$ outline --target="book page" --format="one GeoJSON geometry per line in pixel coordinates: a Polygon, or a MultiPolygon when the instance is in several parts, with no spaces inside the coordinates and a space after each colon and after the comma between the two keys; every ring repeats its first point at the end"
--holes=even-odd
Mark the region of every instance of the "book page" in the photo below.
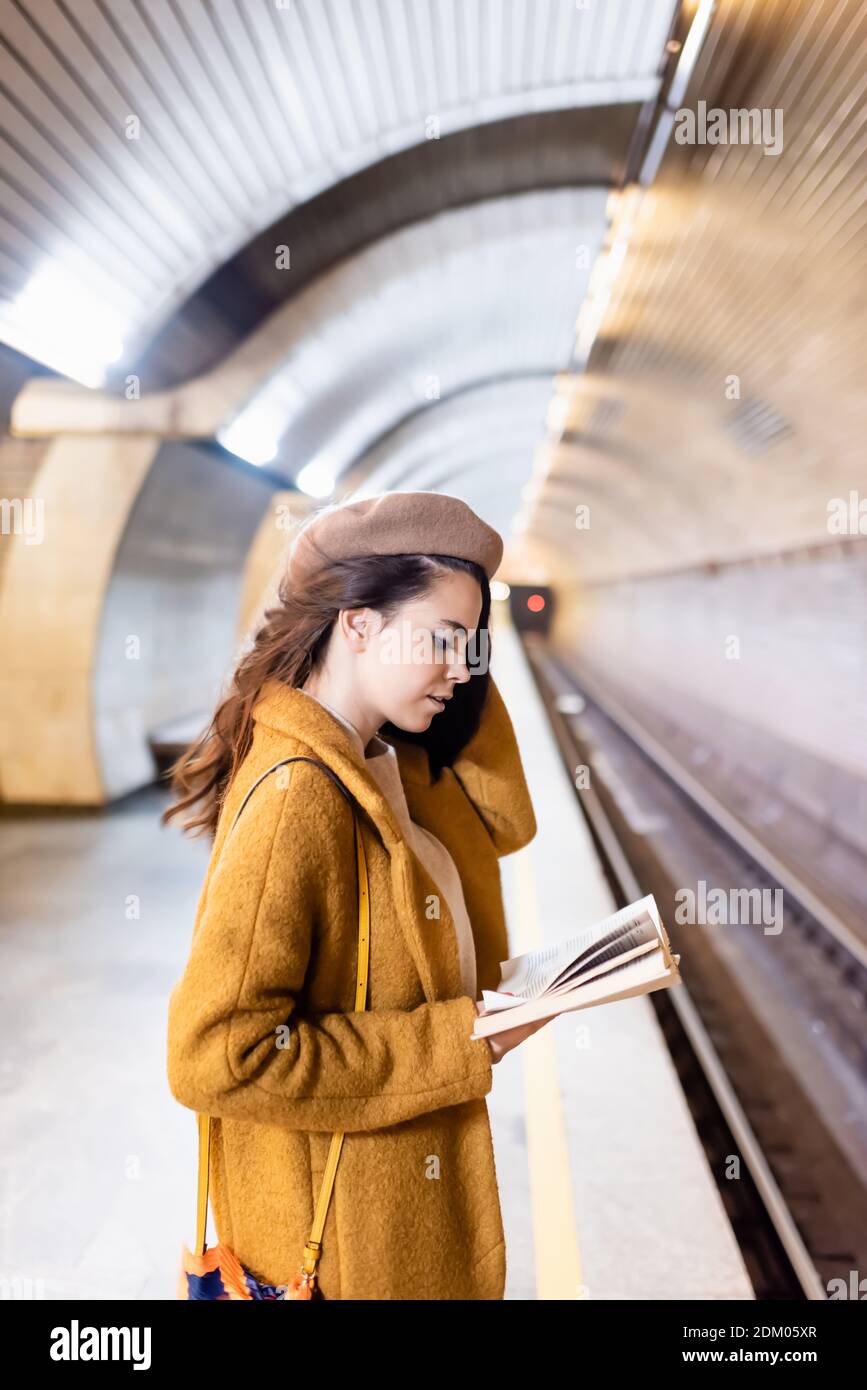
{"type": "Polygon", "coordinates": [[[654,932],[651,939],[643,939],[630,932],[629,939],[636,937],[634,945],[624,952],[609,950],[593,957],[590,965],[582,970],[579,974],[553,986],[542,997],[559,997],[562,993],[572,992],[584,988],[589,981],[620,968],[636,958],[661,949],[658,938],[654,932]]]}
{"type": "Polygon", "coordinates": [[[538,998],[584,957],[598,949],[606,938],[614,938],[626,931],[641,930],[649,926],[656,933],[659,917],[654,898],[649,895],[564,940],[501,962],[501,975],[496,993],[511,996],[523,1002],[538,998]]]}
{"type": "Polygon", "coordinates": [[[646,993],[680,983],[679,956],[672,957],[670,966],[666,966],[661,949],[652,951],[622,965],[616,965],[607,973],[579,988],[525,1003],[517,1009],[479,1015],[471,1038],[491,1036],[502,1030],[555,1017],[563,1013],[571,1012],[646,993]]]}
{"type": "Polygon", "coordinates": [[[547,992],[559,992],[565,988],[571,988],[582,979],[591,974],[597,974],[599,964],[634,956],[638,949],[659,949],[660,940],[654,924],[648,916],[643,916],[634,926],[609,933],[589,951],[584,954],[554,981],[547,992]]]}

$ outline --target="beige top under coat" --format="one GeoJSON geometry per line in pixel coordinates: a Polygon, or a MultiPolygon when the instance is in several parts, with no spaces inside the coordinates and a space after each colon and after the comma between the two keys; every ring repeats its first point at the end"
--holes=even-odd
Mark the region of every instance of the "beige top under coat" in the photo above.
{"type": "Polygon", "coordinates": [[[453,859],[441,841],[410,818],[395,748],[375,734],[365,749],[361,735],[354,725],[332,706],[309,691],[304,691],[330,712],[347,730],[366,767],[389,802],[408,842],[444,896],[455,925],[459,954],[463,992],[475,1000],[477,985],[475,946],[459,873],[453,859]]]}

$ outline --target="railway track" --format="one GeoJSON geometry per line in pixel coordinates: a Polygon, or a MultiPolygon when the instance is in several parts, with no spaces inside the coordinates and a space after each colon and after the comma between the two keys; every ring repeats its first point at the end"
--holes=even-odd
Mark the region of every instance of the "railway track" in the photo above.
{"type": "Polygon", "coordinates": [[[824,1300],[837,1287],[850,1287],[852,1270],[862,1277],[867,1268],[867,952],[863,938],[784,863],[764,847],[584,671],[580,677],[552,655],[543,639],[527,638],[529,662],[567,766],[589,769],[589,783],[576,792],[619,905],[653,892],[681,962],[682,986],[650,995],[759,1299],[824,1300]],[[682,920],[686,887],[710,892],[776,894],[779,921],[712,923],[682,920]]]}

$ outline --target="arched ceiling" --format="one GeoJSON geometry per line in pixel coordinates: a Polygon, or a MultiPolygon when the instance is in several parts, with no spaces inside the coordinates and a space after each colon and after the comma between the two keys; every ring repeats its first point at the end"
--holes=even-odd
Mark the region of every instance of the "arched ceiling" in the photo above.
{"type": "Polygon", "coordinates": [[[599,277],[581,314],[588,321],[597,297],[596,337],[557,382],[525,505],[515,522],[523,543],[516,560],[558,583],[596,583],[837,542],[829,523],[829,503],[867,490],[863,442],[866,433],[867,175],[862,94],[867,86],[867,11],[855,0],[824,7],[798,0],[720,0],[683,106],[767,111],[782,139],[771,154],[759,143],[670,143],[653,187],[620,195],[599,277]],[[576,530],[576,506],[589,505],[590,525],[576,530]],[[608,259],[616,259],[616,273],[605,279],[608,259]]]}
{"type": "Polygon", "coordinates": [[[96,383],[114,343],[123,343],[123,357],[138,356],[160,326],[211,272],[281,214],[387,155],[464,129],[532,112],[648,101],[658,93],[660,62],[676,0],[612,0],[584,7],[558,0],[245,0],[134,3],[130,0],[5,0],[0,7],[0,113],[6,133],[2,148],[4,218],[0,222],[0,338],[20,351],[96,383]]]}
{"type": "Polygon", "coordinates": [[[605,227],[606,190],[583,190],[529,194],[479,203],[410,226],[347,260],[289,303],[267,326],[280,354],[265,382],[218,438],[240,456],[267,462],[273,443],[278,468],[318,496],[328,496],[337,482],[384,436],[419,411],[430,428],[437,404],[474,385],[541,375],[549,379],[569,362],[576,318],[605,227]],[[577,248],[584,247],[583,269],[576,268],[577,248]]]}
{"type": "Polygon", "coordinates": [[[471,203],[516,193],[561,188],[619,186],[623,180],[641,106],[625,104],[538,112],[479,125],[394,154],[344,179],[277,218],[220,267],[165,322],[136,360],[109,371],[107,385],[121,384],[124,371],[133,370],[154,390],[176,385],[216,366],[275,310],[345,258],[412,223],[471,203]],[[290,247],[290,265],[277,264],[276,246],[290,247]]]}
{"type": "MultiPolygon", "coordinates": [[[[29,383],[17,400],[12,420],[23,433],[57,418],[66,432],[214,436],[234,453],[323,498],[354,471],[361,477],[374,468],[394,486],[421,486],[414,479],[431,476],[430,449],[448,438],[448,487],[461,495],[465,485],[478,490],[484,478],[469,479],[504,428],[493,417],[505,408],[510,425],[512,473],[496,467],[485,483],[503,517],[513,514],[544,419],[552,378],[569,365],[577,317],[606,226],[607,188],[534,192],[482,201],[414,223],[346,258],[278,309],[213,372],[178,389],[129,401],[42,378],[29,383]],[[520,440],[523,475],[516,466],[520,440]]],[[[442,457],[437,476],[447,477],[442,457]]]]}
{"type": "Polygon", "coordinates": [[[514,377],[470,387],[409,417],[363,457],[343,481],[357,498],[388,490],[437,490],[460,496],[505,536],[520,505],[528,474],[528,463],[543,431],[550,392],[548,372],[535,376],[514,377]]]}
{"type": "MultiPolygon", "coordinates": [[[[513,561],[564,584],[593,583],[828,542],[827,501],[867,487],[860,441],[865,432],[863,306],[867,289],[863,92],[867,79],[867,12],[853,0],[822,8],[801,0],[718,0],[682,105],[782,112],[784,139],[770,154],[759,144],[668,144],[653,185],[617,193],[610,227],[604,209],[607,179],[592,186],[484,196],[464,182],[455,207],[447,195],[446,133],[427,171],[420,125],[406,159],[413,186],[394,190],[412,213],[386,227],[363,201],[359,245],[318,266],[211,371],[173,391],[152,392],[137,403],[30,382],[15,405],[22,427],[169,432],[192,438],[217,434],[247,415],[253,439],[277,442],[275,473],[293,480],[307,464],[357,488],[424,485],[429,478],[470,499],[505,532],[517,497],[522,499],[513,561]],[[540,411],[539,372],[557,375],[532,478],[529,440],[540,411]],[[423,180],[432,170],[440,212],[424,211],[423,180]],[[591,503],[591,529],[576,531],[575,507],[591,503]],[[581,243],[594,250],[582,267],[574,254],[581,243]],[[525,487],[520,473],[521,441],[527,441],[525,487]]],[[[509,93],[523,73],[528,111],[554,96],[566,6],[507,3],[473,6],[479,23],[500,22],[496,49],[509,93]]],[[[621,0],[574,12],[582,64],[621,0]]],[[[631,64],[647,35],[629,27],[640,11],[623,8],[623,26],[600,48],[631,64]]],[[[490,107],[477,94],[474,119],[507,141],[509,104],[490,107]]],[[[436,24],[465,24],[462,7],[399,1],[403,13],[435,15],[436,24]]],[[[482,71],[466,53],[490,54],[487,37],[477,49],[454,44],[463,79],[482,71]]],[[[332,160],[330,192],[350,187],[336,182],[354,165],[332,160]]],[[[666,7],[653,71],[659,66],[671,9],[666,7]]],[[[575,149],[576,183],[584,182],[582,148],[575,149]]],[[[595,77],[580,101],[602,99],[595,77]]],[[[440,73],[448,47],[436,47],[432,63],[440,73]]],[[[394,144],[364,147],[371,162],[394,144]]],[[[647,119],[645,148],[661,147],[647,119]]],[[[355,207],[349,196],[339,215],[348,223],[355,207]]],[[[346,30],[340,30],[340,63],[346,65],[346,30]]]]}

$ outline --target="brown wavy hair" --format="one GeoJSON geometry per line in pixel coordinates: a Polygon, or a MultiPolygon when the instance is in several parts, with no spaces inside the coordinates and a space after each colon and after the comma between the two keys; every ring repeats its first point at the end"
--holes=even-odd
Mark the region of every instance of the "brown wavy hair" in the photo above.
{"type": "Polygon", "coordinates": [[[463,570],[477,579],[483,598],[476,636],[468,645],[468,663],[472,671],[477,648],[484,658],[471,680],[456,684],[453,697],[425,732],[404,731],[387,721],[380,731],[391,739],[420,744],[427,749],[432,776],[438,781],[443,768],[452,764],[478,728],[489,685],[490,633],[490,586],[484,569],[474,562],[443,554],[371,555],[329,562],[313,583],[295,588],[285,573],[279,584],[276,604],[266,609],[249,649],[240,660],[208,727],[163,774],[178,798],[161,816],[161,824],[181,815],[183,831],[195,835],[215,833],[223,800],[253,740],[252,709],[266,680],[274,678],[291,687],[300,687],[323,662],[333,626],[341,609],[372,608],[389,621],[404,602],[423,597],[446,572],[463,570]]]}

